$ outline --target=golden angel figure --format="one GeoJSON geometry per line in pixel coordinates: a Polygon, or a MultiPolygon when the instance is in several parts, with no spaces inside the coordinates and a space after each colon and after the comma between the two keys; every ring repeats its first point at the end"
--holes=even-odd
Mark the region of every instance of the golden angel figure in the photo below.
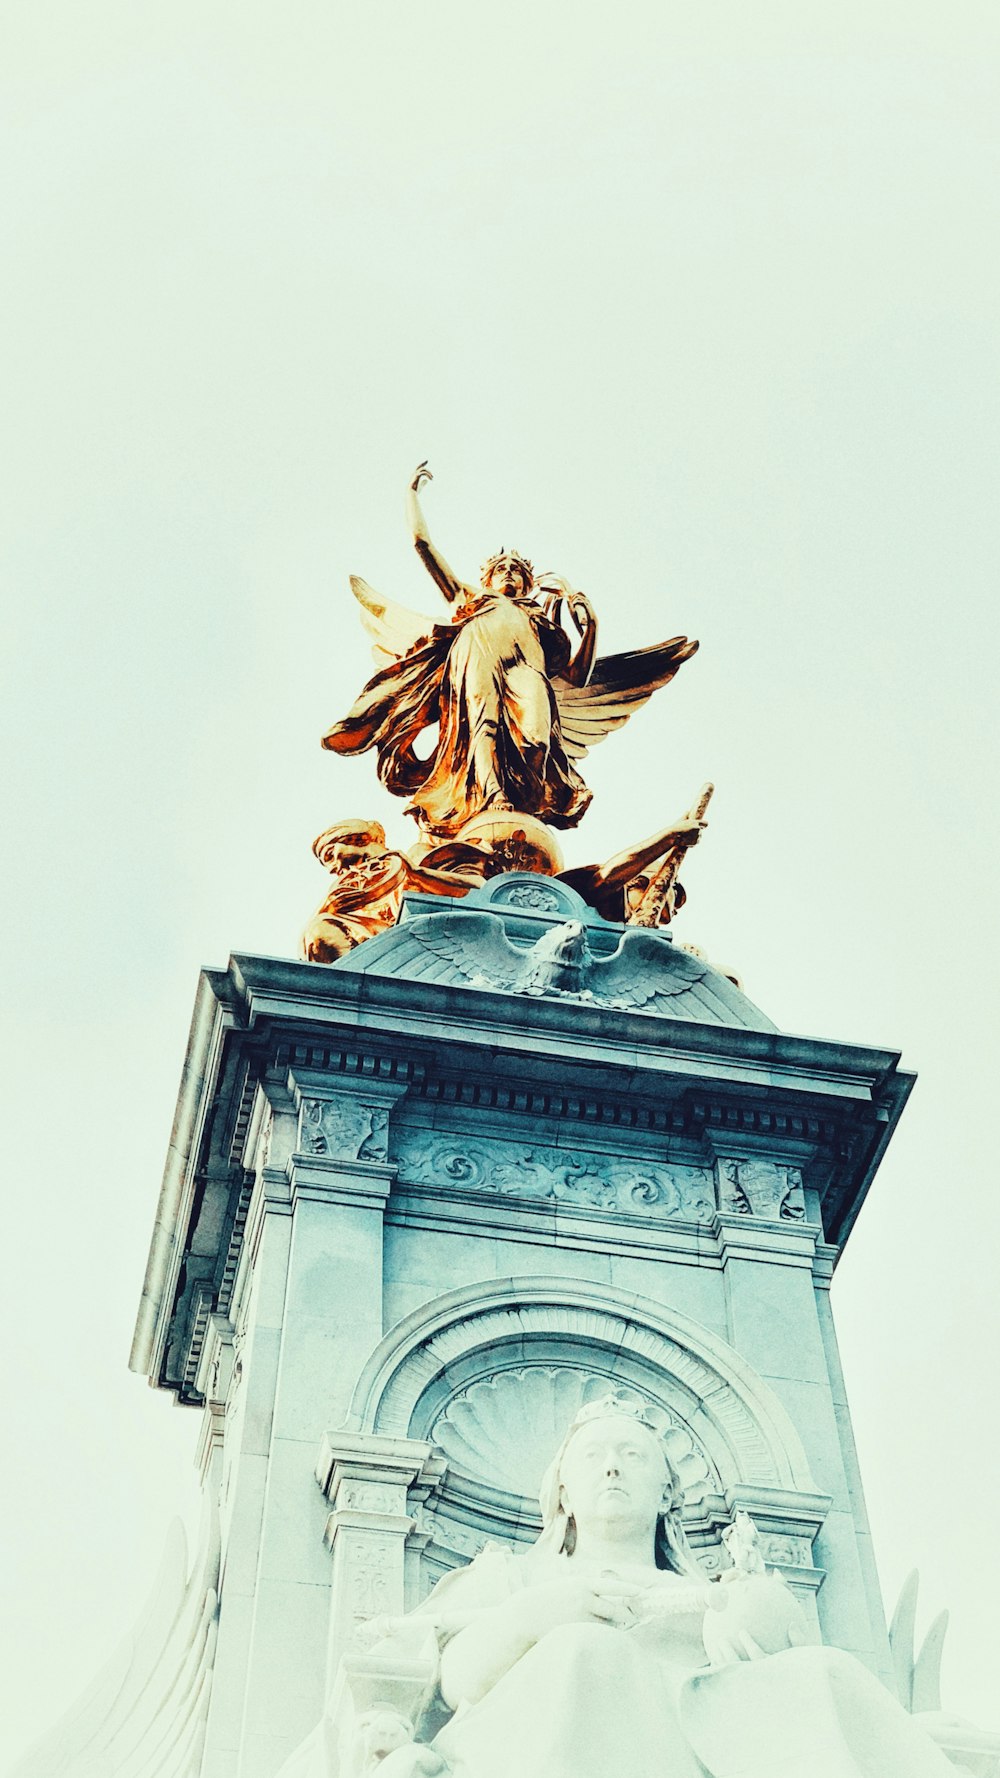
{"type": "Polygon", "coordinates": [[[501,551],[484,565],[478,590],[460,580],[431,541],[419,500],[420,486],[431,477],[425,463],[415,473],[408,494],[408,516],[418,554],[453,611],[450,622],[440,623],[387,601],[354,576],[351,585],[375,644],[376,671],[346,717],[323,736],[323,746],[348,756],[376,748],[380,779],[392,793],[410,797],[409,807],[427,840],[453,837],[473,818],[488,812],[529,814],[560,829],[577,825],[592,797],[576,767],[591,747],[621,725],[696,651],[698,643],[679,636],[654,647],[596,658],[597,620],[586,596],[551,574],[536,580],[532,563],[515,552],[501,551]],[[431,750],[422,758],[416,749],[420,736],[438,726],[431,750]]]}

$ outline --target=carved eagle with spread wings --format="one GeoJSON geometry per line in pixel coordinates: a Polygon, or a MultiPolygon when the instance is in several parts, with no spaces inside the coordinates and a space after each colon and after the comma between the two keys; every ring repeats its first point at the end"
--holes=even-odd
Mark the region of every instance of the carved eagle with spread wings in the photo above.
{"type": "Polygon", "coordinates": [[[605,736],[623,725],[697,651],[697,642],[680,636],[651,647],[600,657],[596,655],[597,621],[588,599],[557,575],[536,576],[530,561],[514,552],[502,551],[485,564],[478,589],[461,580],[430,541],[417,494],[430,473],[422,464],[409,489],[409,510],[415,548],[453,612],[449,622],[438,622],[385,598],[357,576],[350,581],[373,644],[377,670],[347,715],[323,736],[323,746],[348,756],[376,748],[380,779],[392,793],[411,797],[410,808],[428,839],[453,838],[468,821],[489,809],[534,816],[558,828],[575,826],[592,798],[575,765],[605,736]]]}
{"type": "Polygon", "coordinates": [[[665,936],[636,928],[627,928],[613,954],[600,958],[591,951],[585,926],[576,919],[551,927],[531,947],[518,947],[507,937],[503,921],[496,913],[463,910],[415,917],[405,923],[406,940],[448,965],[449,973],[468,986],[537,997],[568,998],[618,1010],[670,1015],[677,998],[696,988],[712,974],[709,965],[677,947],[665,936]]]}

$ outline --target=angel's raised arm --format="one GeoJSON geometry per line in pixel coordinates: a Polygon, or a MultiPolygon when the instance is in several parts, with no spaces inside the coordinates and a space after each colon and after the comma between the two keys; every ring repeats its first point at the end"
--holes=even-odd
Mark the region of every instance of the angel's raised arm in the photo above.
{"type": "Polygon", "coordinates": [[[419,500],[419,490],[423,482],[433,478],[425,462],[418,466],[409,487],[407,497],[407,516],[417,553],[446,600],[451,603],[464,599],[468,591],[430,540],[424,515],[419,500]]]}

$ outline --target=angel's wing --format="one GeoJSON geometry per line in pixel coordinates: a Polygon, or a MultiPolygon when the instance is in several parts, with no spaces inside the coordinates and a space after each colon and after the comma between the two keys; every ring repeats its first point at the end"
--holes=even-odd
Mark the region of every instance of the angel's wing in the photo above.
{"type": "Polygon", "coordinates": [[[410,940],[417,942],[421,948],[446,962],[457,978],[477,987],[509,990],[520,984],[525,974],[525,954],[514,947],[506,937],[503,922],[498,915],[485,912],[455,912],[420,916],[407,921],[402,929],[410,940]]]}
{"type": "Polygon", "coordinates": [[[559,712],[561,736],[565,752],[571,759],[579,760],[609,733],[623,725],[651,696],[654,691],[669,682],[683,663],[697,651],[698,642],[684,637],[675,637],[663,643],[638,650],[602,657],[596,661],[589,682],[584,687],[575,687],[558,678],[552,681],[559,712]]]}
{"type": "Polygon", "coordinates": [[[428,637],[435,626],[435,620],[384,598],[360,577],[350,576],[351,589],[361,608],[361,620],[364,628],[373,639],[373,656],[378,666],[383,667],[404,655],[414,646],[428,637]]]}

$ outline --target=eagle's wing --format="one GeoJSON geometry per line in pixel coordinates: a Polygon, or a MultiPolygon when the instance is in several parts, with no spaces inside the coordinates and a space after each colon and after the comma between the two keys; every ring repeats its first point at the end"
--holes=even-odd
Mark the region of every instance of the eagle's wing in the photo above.
{"type": "Polygon", "coordinates": [[[577,688],[558,678],[552,681],[559,713],[562,742],[566,753],[572,760],[579,760],[609,733],[623,725],[651,696],[654,691],[669,682],[682,664],[696,652],[699,642],[683,637],[676,637],[658,645],[599,658],[586,685],[577,688]]]}
{"type": "Polygon", "coordinates": [[[350,576],[351,589],[361,608],[361,620],[364,628],[373,639],[373,656],[378,666],[383,667],[401,657],[417,644],[427,638],[435,627],[435,620],[384,598],[360,577],[350,576]]]}
{"type": "Polygon", "coordinates": [[[592,968],[591,983],[595,995],[628,1010],[671,1011],[670,1002],[696,988],[710,974],[708,965],[682,950],[669,939],[641,928],[627,928],[616,951],[609,958],[596,960],[592,968]]]}
{"type": "Polygon", "coordinates": [[[525,975],[525,954],[513,946],[506,937],[503,922],[498,915],[485,912],[457,911],[418,916],[405,922],[404,930],[409,938],[430,954],[445,961],[457,975],[473,986],[498,990],[510,990],[520,984],[525,975]]]}

